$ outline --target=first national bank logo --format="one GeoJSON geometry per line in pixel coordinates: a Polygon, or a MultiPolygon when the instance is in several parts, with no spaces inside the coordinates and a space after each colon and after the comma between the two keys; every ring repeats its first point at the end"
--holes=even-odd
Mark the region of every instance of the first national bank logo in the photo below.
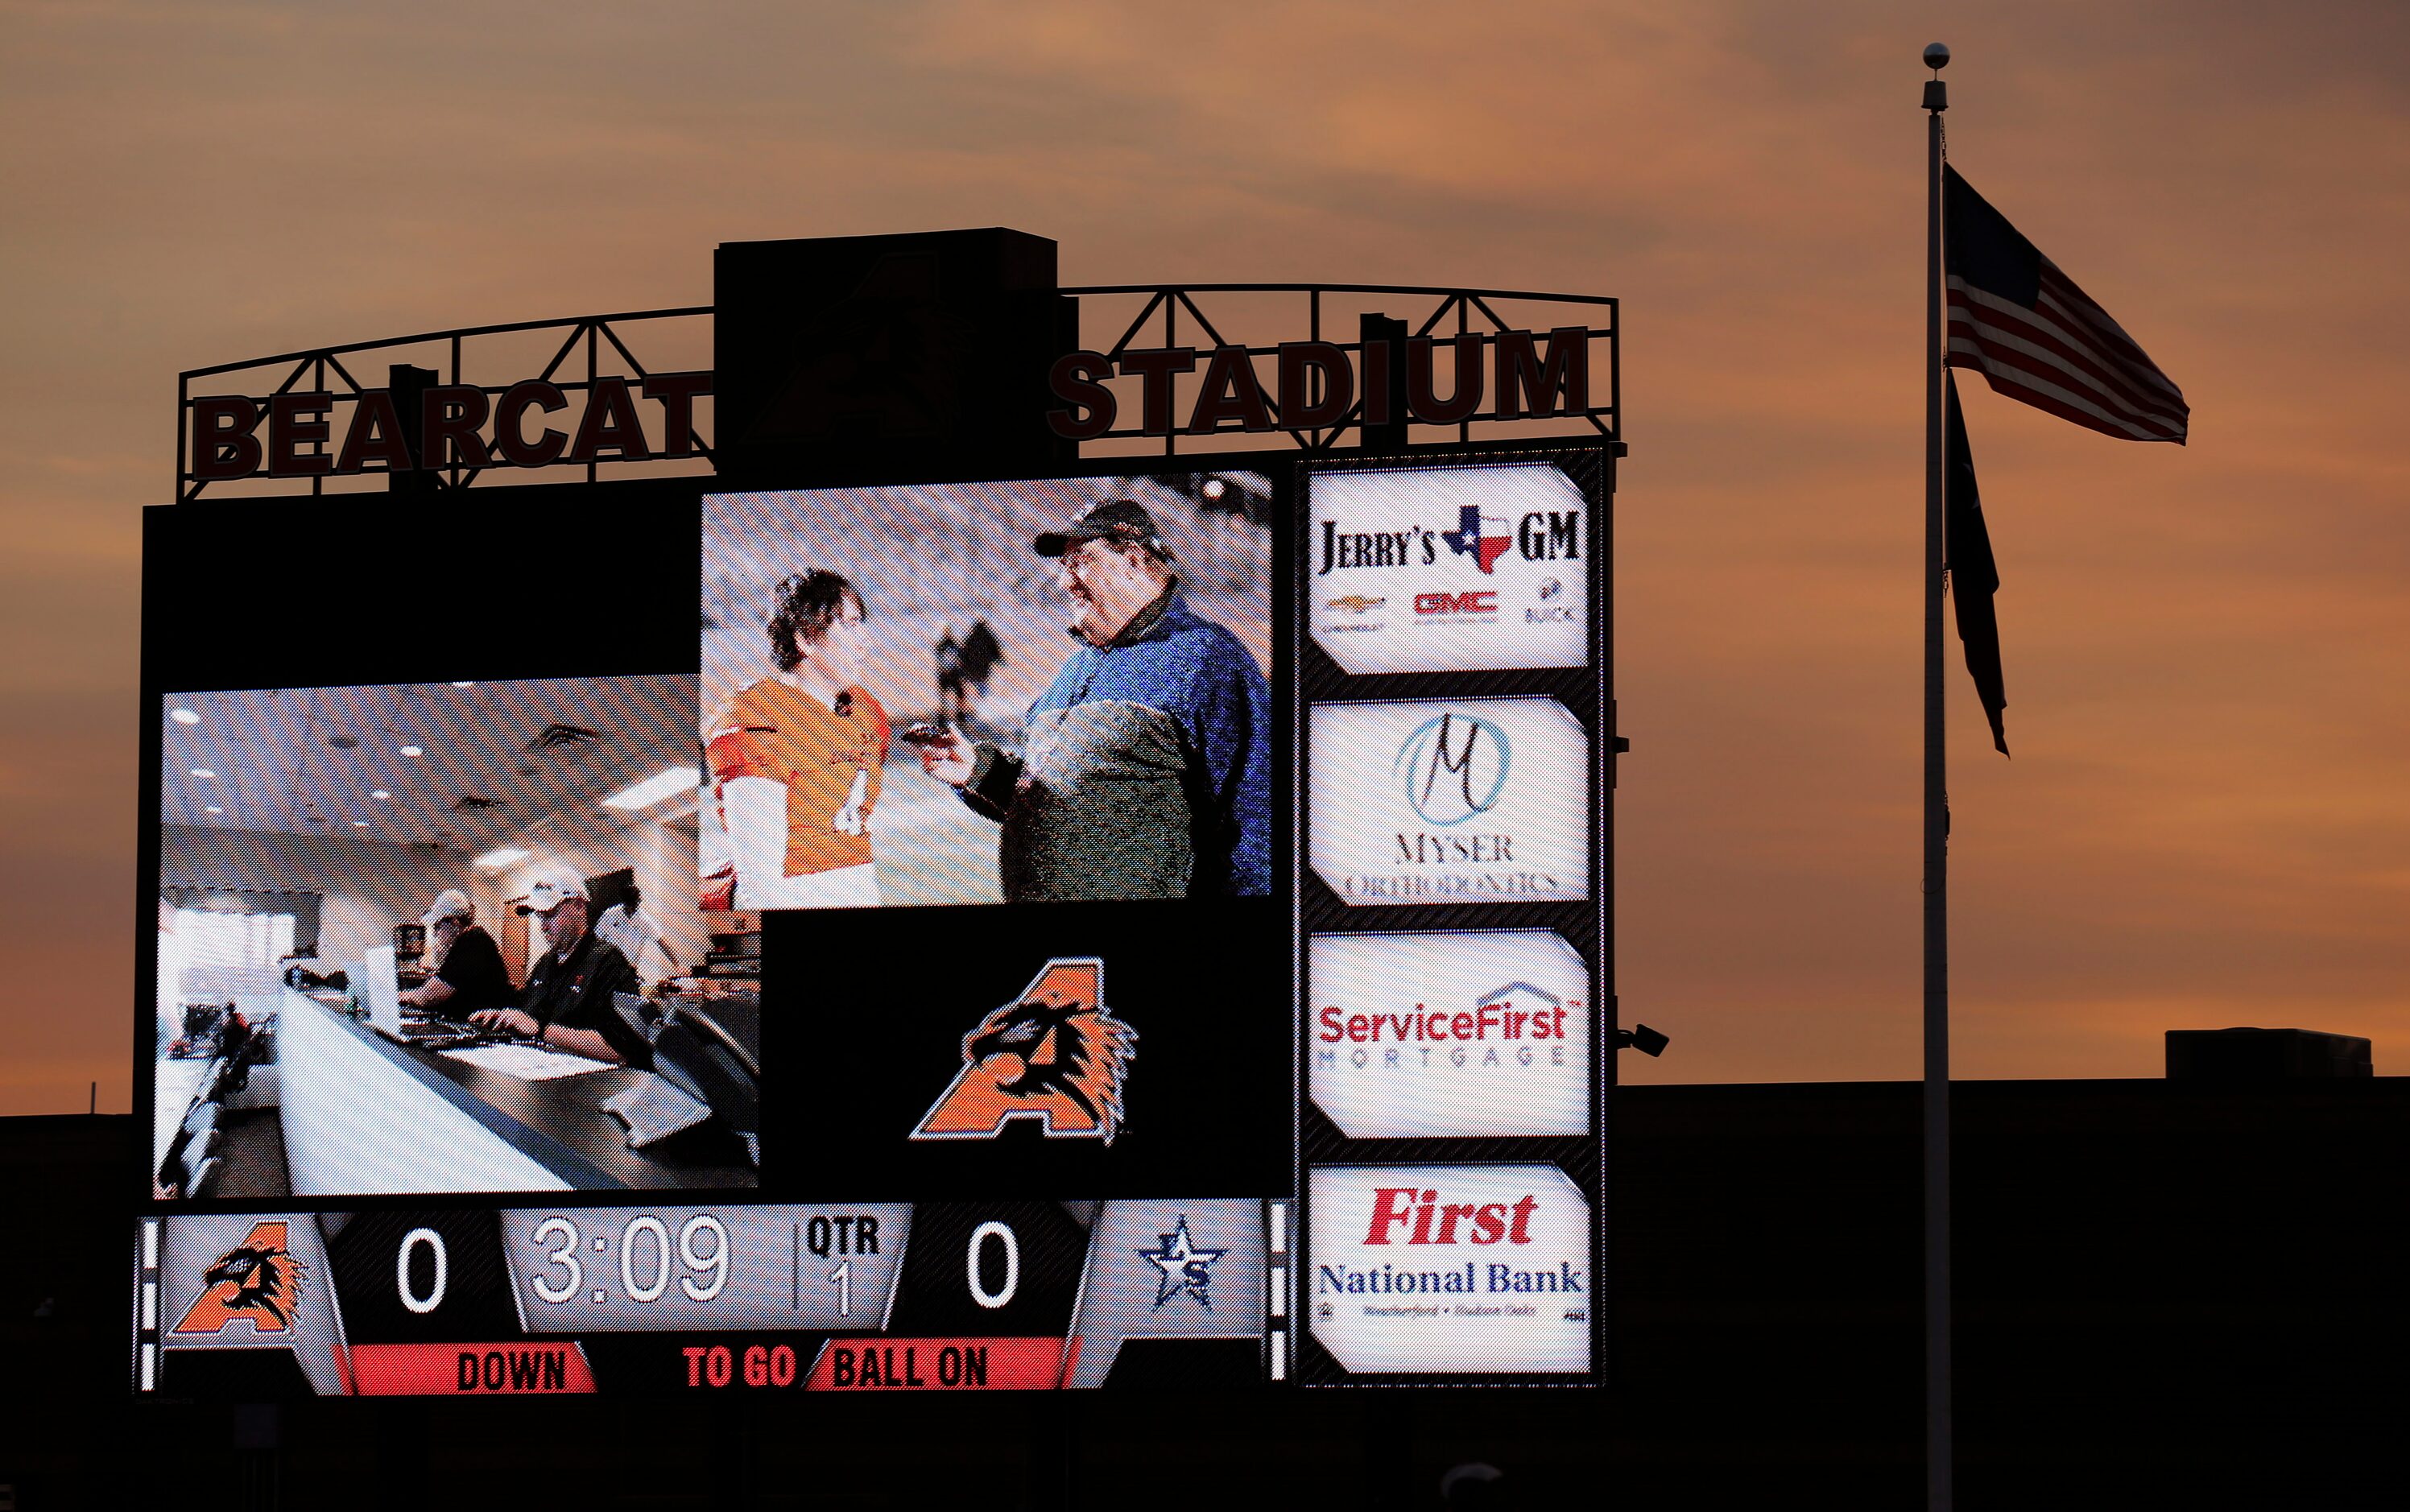
{"type": "Polygon", "coordinates": [[[1138,1036],[1131,1026],[1112,1015],[1102,1000],[1103,962],[1096,958],[1051,959],[1014,1002],[990,1011],[962,1041],[963,1065],[955,1079],[909,1136],[916,1141],[996,1138],[1015,1119],[1036,1122],[1046,1138],[1085,1138],[1111,1144],[1125,1122],[1124,1083],[1138,1036]]]}

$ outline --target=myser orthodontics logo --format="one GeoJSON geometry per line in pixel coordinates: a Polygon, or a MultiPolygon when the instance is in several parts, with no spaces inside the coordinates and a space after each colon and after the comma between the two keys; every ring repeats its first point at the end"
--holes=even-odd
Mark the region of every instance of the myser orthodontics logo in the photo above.
{"type": "Polygon", "coordinates": [[[1351,1139],[1580,1135],[1590,1128],[1590,996],[1589,967],[1570,944],[1551,930],[1317,936],[1309,940],[1309,1092],[1314,1103],[1351,1139]]]}
{"type": "Polygon", "coordinates": [[[1497,723],[1450,710],[1421,723],[1401,741],[1392,766],[1394,776],[1401,777],[1406,801],[1425,822],[1445,827],[1460,824],[1493,808],[1503,791],[1512,763],[1512,741],[1497,723]]]}
{"type": "Polygon", "coordinates": [[[1547,1165],[1315,1168],[1310,1174],[1312,1324],[1314,1335],[1350,1372],[1579,1372],[1589,1369],[1593,1282],[1590,1205],[1561,1170],[1547,1165]]]}
{"type": "Polygon", "coordinates": [[[1321,610],[1312,617],[1314,633],[1343,669],[1355,674],[1577,666],[1587,662],[1588,500],[1561,470],[1547,463],[1499,463],[1466,467],[1316,473],[1310,482],[1313,521],[1306,567],[1321,610]],[[1401,638],[1369,634],[1384,628],[1407,632],[1401,638]]]}
{"type": "Polygon", "coordinates": [[[1317,705],[1311,711],[1309,860],[1318,874],[1351,905],[1587,897],[1590,884],[1588,738],[1563,705],[1546,697],[1317,705]]]}

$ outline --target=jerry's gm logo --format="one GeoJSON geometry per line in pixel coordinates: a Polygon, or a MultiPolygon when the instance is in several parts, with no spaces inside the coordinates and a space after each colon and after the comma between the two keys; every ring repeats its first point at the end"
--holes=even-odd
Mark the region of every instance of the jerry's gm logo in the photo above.
{"type": "Polygon", "coordinates": [[[1047,1138],[1095,1139],[1110,1145],[1124,1122],[1124,1083],[1138,1036],[1131,1026],[1112,1016],[1101,1000],[1102,961],[1095,958],[1051,959],[1013,1003],[991,1010],[962,1041],[962,1067],[949,1087],[911,1133],[912,1140],[994,1139],[1014,1118],[1035,1121],[1047,1138]]]}
{"type": "Polygon", "coordinates": [[[1590,658],[1588,595],[1591,501],[1560,466],[1543,461],[1439,468],[1342,469],[1310,473],[1307,484],[1310,527],[1301,553],[1311,591],[1307,618],[1315,642],[1347,674],[1466,673],[1587,666],[1590,658]]]}

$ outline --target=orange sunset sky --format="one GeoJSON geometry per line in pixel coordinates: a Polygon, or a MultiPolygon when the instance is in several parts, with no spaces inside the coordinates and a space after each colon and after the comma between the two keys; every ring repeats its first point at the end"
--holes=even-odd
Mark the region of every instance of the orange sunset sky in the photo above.
{"type": "Polygon", "coordinates": [[[1623,1057],[1630,1082],[1913,1078],[1919,1071],[1919,772],[1924,42],[1950,42],[1952,161],[2144,345],[2193,406],[2189,447],[2121,443],[1967,385],[1967,418],[2000,571],[2011,762],[1995,755],[1951,641],[1955,1066],[1967,1078],[2156,1076],[2167,1028],[2285,1024],[2372,1037],[2380,1074],[2410,1065],[2410,469],[2400,445],[2410,239],[2410,7],[2223,4],[1248,4],[263,5],[14,1],[0,16],[0,1112],[127,1107],[136,931],[138,508],[169,495],[179,369],[438,327],[711,301],[711,248],[726,240],[1004,225],[1058,240],[1064,282],[1302,280],[1531,287],[1621,297],[1629,457],[1617,502],[1618,689],[1625,732],[1617,878],[1622,1013],[1674,1035],[1662,1062],[1623,1057]]]}

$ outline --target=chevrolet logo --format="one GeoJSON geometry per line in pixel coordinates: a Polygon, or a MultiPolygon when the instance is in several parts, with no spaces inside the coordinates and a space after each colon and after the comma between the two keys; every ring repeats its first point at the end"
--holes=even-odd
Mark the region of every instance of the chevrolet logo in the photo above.
{"type": "Polygon", "coordinates": [[[1352,614],[1361,615],[1385,603],[1386,598],[1348,595],[1328,600],[1327,608],[1343,610],[1352,614]]]}

